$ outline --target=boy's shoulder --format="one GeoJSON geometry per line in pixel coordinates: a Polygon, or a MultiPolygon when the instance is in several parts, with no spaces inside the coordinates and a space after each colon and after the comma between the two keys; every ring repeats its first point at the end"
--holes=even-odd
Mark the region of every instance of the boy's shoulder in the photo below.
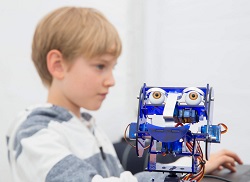
{"type": "MultiPolygon", "coordinates": [[[[58,106],[48,103],[45,104],[35,105],[28,107],[23,111],[19,113],[10,126],[9,130],[11,130],[7,133],[18,133],[18,132],[26,135],[30,135],[35,133],[41,130],[41,129],[48,128],[48,126],[51,122],[62,123],[69,122],[73,119],[76,118],[71,112],[66,109],[62,107],[58,106]]],[[[85,121],[89,121],[87,125],[94,125],[94,121],[93,116],[86,112],[82,112],[82,119],[85,121]]]]}
{"type": "Polygon", "coordinates": [[[58,122],[60,123],[69,121],[73,116],[65,109],[61,107],[55,106],[51,104],[42,104],[38,105],[33,105],[28,107],[17,115],[17,116],[10,125],[8,130],[7,135],[11,136],[20,135],[24,136],[32,135],[44,128],[47,128],[49,124],[51,121],[58,122]]]}
{"type": "Polygon", "coordinates": [[[15,150],[16,152],[16,158],[21,154],[22,150],[22,145],[21,141],[24,139],[27,139],[39,133],[45,129],[49,128],[50,123],[61,123],[70,121],[72,117],[74,116],[70,114],[70,112],[65,109],[61,107],[55,106],[51,104],[44,104],[40,105],[34,105],[27,108],[23,111],[18,114],[9,127],[9,129],[6,136],[7,142],[7,144],[11,150],[15,150]]]}
{"type": "Polygon", "coordinates": [[[50,121],[65,122],[69,121],[73,116],[71,115],[69,111],[64,108],[60,107],[47,103],[46,104],[36,105],[31,106],[27,108],[22,112],[19,115],[16,120],[21,120],[22,124],[23,125],[27,124],[30,126],[34,124],[39,125],[47,125],[50,121]]]}
{"type": "Polygon", "coordinates": [[[27,111],[27,121],[31,121],[35,120],[37,124],[38,123],[43,122],[41,123],[46,123],[52,120],[55,121],[60,122],[64,122],[68,121],[73,117],[71,113],[66,109],[62,107],[56,106],[48,103],[43,105],[32,106],[26,109],[27,111]]]}

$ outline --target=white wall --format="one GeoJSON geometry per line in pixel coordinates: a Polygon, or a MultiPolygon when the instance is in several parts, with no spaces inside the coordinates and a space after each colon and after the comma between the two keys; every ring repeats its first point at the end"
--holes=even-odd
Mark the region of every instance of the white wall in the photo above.
{"type": "Polygon", "coordinates": [[[215,122],[225,122],[229,128],[229,132],[223,136],[221,145],[214,145],[213,150],[217,150],[221,148],[229,148],[239,153],[246,163],[250,164],[250,159],[248,153],[250,147],[248,143],[248,116],[250,99],[248,95],[250,89],[248,68],[246,64],[250,57],[250,23],[250,1],[244,0],[213,0],[207,1],[195,0],[181,1],[171,0],[167,1],[153,0],[104,0],[35,0],[23,0],[0,0],[0,99],[1,103],[0,108],[1,117],[0,124],[0,181],[10,181],[10,175],[7,160],[5,136],[9,123],[13,120],[16,114],[30,104],[45,102],[46,98],[46,91],[37,75],[30,58],[31,52],[31,41],[36,24],[45,14],[54,9],[65,5],[88,6],[96,8],[103,12],[107,17],[117,28],[120,33],[124,47],[123,52],[115,71],[117,83],[108,96],[99,112],[92,112],[97,119],[98,124],[104,128],[112,141],[117,141],[123,134],[126,125],[136,119],[137,105],[136,97],[143,82],[149,85],[170,86],[204,86],[208,83],[215,88],[215,105],[214,118],[215,122]]]}

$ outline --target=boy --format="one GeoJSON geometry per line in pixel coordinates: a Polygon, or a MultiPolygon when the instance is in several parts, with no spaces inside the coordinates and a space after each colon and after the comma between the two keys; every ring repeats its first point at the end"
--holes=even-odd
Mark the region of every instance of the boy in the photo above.
{"type": "Polygon", "coordinates": [[[32,47],[32,59],[44,85],[48,88],[48,94],[47,103],[41,105],[28,108],[20,115],[8,133],[7,139],[9,159],[11,166],[14,181],[36,182],[43,181],[51,182],[54,181],[126,181],[130,182],[137,181],[150,181],[154,174],[155,181],[163,181],[166,175],[159,173],[152,173],[144,172],[139,174],[135,177],[129,172],[124,172],[119,162],[112,144],[102,130],[96,126],[93,117],[87,113],[80,113],[80,107],[84,108],[88,110],[95,110],[99,109],[109,90],[115,83],[112,72],[122,49],[121,41],[117,32],[113,26],[102,14],[96,10],[88,8],[64,7],[56,10],[47,15],[38,25],[34,35],[32,47]]]}
{"type": "MultiPolygon", "coordinates": [[[[14,181],[36,182],[43,181],[126,181],[138,181],[130,172],[123,172],[122,166],[119,162],[112,144],[102,130],[96,126],[94,120],[90,114],[80,112],[80,107],[90,110],[97,110],[108,93],[110,87],[115,84],[112,72],[122,49],[121,41],[117,32],[113,26],[102,14],[96,10],[88,8],[64,7],[51,12],[38,25],[34,35],[32,49],[32,59],[44,85],[48,88],[48,96],[47,103],[39,106],[34,106],[25,110],[17,120],[15,124],[10,130],[7,137],[9,153],[9,160],[11,165],[14,181]]],[[[139,181],[146,181],[139,177],[139,181]]]]}

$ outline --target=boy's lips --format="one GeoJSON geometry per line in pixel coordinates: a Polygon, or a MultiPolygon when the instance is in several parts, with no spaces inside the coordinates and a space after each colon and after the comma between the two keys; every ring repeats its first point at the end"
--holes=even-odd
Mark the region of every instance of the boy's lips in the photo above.
{"type": "Polygon", "coordinates": [[[99,94],[104,100],[105,98],[108,93],[107,92],[105,93],[101,93],[99,94]]]}
{"type": "Polygon", "coordinates": [[[107,92],[103,92],[105,93],[100,93],[100,95],[107,95],[109,93],[107,92]]]}

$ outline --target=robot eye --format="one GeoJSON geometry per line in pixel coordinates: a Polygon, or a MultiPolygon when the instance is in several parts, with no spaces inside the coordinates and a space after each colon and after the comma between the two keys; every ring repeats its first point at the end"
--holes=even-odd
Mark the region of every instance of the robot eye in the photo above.
{"type": "Polygon", "coordinates": [[[158,91],[153,92],[153,95],[152,95],[154,99],[158,99],[162,97],[161,96],[162,94],[158,91]]]}
{"type": "Polygon", "coordinates": [[[194,91],[193,91],[189,93],[188,93],[185,98],[185,101],[187,105],[198,105],[200,104],[202,99],[200,94],[194,91]]]}
{"type": "Polygon", "coordinates": [[[191,92],[190,94],[189,92],[189,98],[192,100],[196,100],[197,99],[199,95],[195,92],[191,92]]]}
{"type": "Polygon", "coordinates": [[[165,101],[165,97],[164,94],[163,94],[159,91],[152,91],[149,96],[149,100],[151,104],[161,104],[165,101]]]}

